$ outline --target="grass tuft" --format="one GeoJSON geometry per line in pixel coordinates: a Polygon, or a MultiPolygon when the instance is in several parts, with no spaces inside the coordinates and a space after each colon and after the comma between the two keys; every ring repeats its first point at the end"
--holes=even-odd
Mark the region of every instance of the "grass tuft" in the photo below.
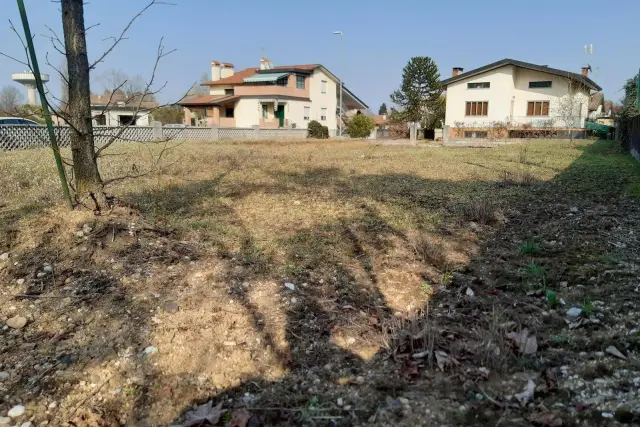
{"type": "Polygon", "coordinates": [[[434,238],[423,233],[421,233],[411,241],[415,254],[423,261],[439,269],[444,269],[448,266],[446,252],[441,243],[437,242],[434,238]]]}
{"type": "Polygon", "coordinates": [[[485,224],[489,225],[495,223],[501,214],[499,204],[488,198],[473,198],[459,205],[458,210],[458,214],[463,218],[469,221],[473,221],[481,224],[485,224]]]}
{"type": "Polygon", "coordinates": [[[520,245],[520,253],[523,255],[534,255],[540,253],[540,246],[534,241],[529,240],[524,242],[520,245]]]}

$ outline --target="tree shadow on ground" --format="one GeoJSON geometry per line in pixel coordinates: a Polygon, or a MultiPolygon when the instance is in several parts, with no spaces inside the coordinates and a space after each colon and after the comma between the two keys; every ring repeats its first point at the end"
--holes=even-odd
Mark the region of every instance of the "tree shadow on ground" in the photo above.
{"type": "MultiPolygon", "coordinates": [[[[566,280],[587,280],[581,261],[569,258],[555,264],[558,253],[552,248],[561,230],[572,222],[570,204],[577,202],[587,211],[583,219],[588,223],[595,215],[587,210],[602,208],[601,193],[609,195],[609,209],[619,209],[637,219],[640,213],[625,196],[625,188],[639,177],[634,172],[626,177],[611,173],[589,161],[580,160],[551,181],[531,183],[517,198],[510,195],[508,208],[514,216],[506,224],[494,223],[478,231],[483,243],[479,254],[453,276],[453,284],[458,290],[472,287],[476,293],[475,299],[456,296],[445,289],[430,301],[431,308],[440,305],[440,319],[426,315],[411,320],[422,325],[422,336],[409,335],[411,328],[392,328],[392,313],[377,286],[377,276],[345,272],[343,263],[331,256],[337,247],[331,239],[317,239],[318,229],[298,231],[304,236],[292,241],[305,243],[302,248],[291,244],[289,256],[299,260],[298,255],[312,251],[314,259],[301,265],[301,275],[295,282],[314,281],[307,274],[318,266],[327,266],[346,280],[331,290],[339,304],[371,308],[371,292],[380,303],[375,325],[378,333],[389,334],[390,348],[383,348],[371,358],[358,357],[352,348],[336,346],[336,321],[331,318],[332,310],[317,302],[326,299],[326,293],[303,291],[302,302],[287,312],[286,340],[291,346],[285,376],[275,381],[266,381],[261,377],[244,379],[242,385],[209,396],[227,407],[248,407],[267,425],[387,425],[446,424],[483,425],[489,422],[501,422],[509,411],[496,411],[493,401],[473,401],[484,390],[461,380],[446,381],[437,373],[422,370],[440,363],[431,359],[414,370],[413,363],[402,358],[392,359],[403,345],[421,343],[411,351],[446,349],[451,356],[455,351],[446,334],[456,330],[451,324],[457,321],[477,335],[476,343],[485,344],[492,339],[502,343],[471,354],[464,354],[469,348],[457,349],[456,359],[470,361],[475,366],[489,366],[499,372],[527,369],[557,368],[574,356],[555,357],[552,347],[548,359],[517,358],[504,338],[504,330],[497,328],[497,321],[534,325],[545,302],[526,300],[523,290],[503,286],[502,280],[523,282],[522,272],[516,268],[532,260],[518,253],[517,244],[532,238],[550,244],[534,259],[549,266],[550,286],[558,286],[566,280]],[[353,299],[340,300],[341,291],[350,296],[354,278],[365,301],[353,303],[353,299]],[[412,396],[427,413],[416,413],[398,396],[412,396]],[[424,329],[430,324],[439,336],[431,338],[430,348],[424,329]],[[601,182],[602,173],[616,176],[616,181],[601,182]],[[512,356],[491,354],[495,348],[510,352],[512,356]],[[474,410],[460,413],[458,406],[466,404],[474,410]],[[581,180],[578,187],[567,186],[578,176],[581,180]],[[567,198],[563,204],[557,201],[559,193],[567,198]]],[[[318,177],[331,177],[333,190],[340,198],[365,197],[410,209],[415,216],[423,214],[422,210],[443,209],[452,216],[461,212],[450,205],[466,197],[478,197],[478,190],[499,192],[505,183],[446,183],[445,188],[437,188],[441,183],[401,174],[374,176],[342,177],[337,169],[319,169],[300,174],[286,174],[281,179],[306,189],[318,186],[318,177]],[[422,186],[443,197],[438,201],[416,190],[422,186]]],[[[369,211],[367,218],[352,219],[351,224],[375,218],[375,231],[363,233],[363,240],[373,239],[363,245],[345,222],[341,222],[345,241],[351,242],[351,258],[358,259],[363,270],[367,270],[368,257],[363,247],[392,247],[380,243],[382,237],[393,235],[406,243],[408,237],[394,231],[394,227],[369,211]]],[[[591,223],[579,227],[578,235],[566,234],[565,251],[584,250],[584,237],[591,239],[591,250],[597,252],[602,240],[591,223]]],[[[602,157],[602,143],[586,149],[588,156],[602,157]]],[[[512,425],[530,425],[525,419],[512,411],[512,425]]],[[[470,339],[459,330],[453,334],[456,339],[470,339]]],[[[540,328],[540,338],[550,338],[544,328],[540,328]]],[[[311,289],[322,289],[318,280],[311,289]]],[[[468,218],[456,217],[456,221],[468,222],[468,218]]]]}

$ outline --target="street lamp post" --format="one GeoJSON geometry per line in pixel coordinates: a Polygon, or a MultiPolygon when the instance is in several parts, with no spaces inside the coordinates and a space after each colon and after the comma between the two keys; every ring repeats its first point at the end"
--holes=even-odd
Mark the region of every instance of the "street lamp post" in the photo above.
{"type": "MultiPolygon", "coordinates": [[[[342,139],[342,127],[343,113],[342,109],[343,101],[343,86],[341,76],[339,76],[339,83],[340,87],[339,98],[339,120],[338,124],[339,128],[339,135],[342,139]]],[[[333,34],[340,36],[340,48],[341,52],[340,54],[341,58],[340,73],[342,74],[344,71],[344,52],[343,31],[334,31],[333,34]]]]}

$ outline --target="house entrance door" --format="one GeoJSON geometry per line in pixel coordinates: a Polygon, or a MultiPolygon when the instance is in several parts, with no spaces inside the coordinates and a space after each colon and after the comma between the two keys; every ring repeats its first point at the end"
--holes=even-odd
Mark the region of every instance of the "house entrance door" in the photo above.
{"type": "Polygon", "coordinates": [[[275,113],[275,116],[278,118],[279,122],[279,127],[284,127],[284,122],[285,116],[284,105],[279,105],[275,113]]]}

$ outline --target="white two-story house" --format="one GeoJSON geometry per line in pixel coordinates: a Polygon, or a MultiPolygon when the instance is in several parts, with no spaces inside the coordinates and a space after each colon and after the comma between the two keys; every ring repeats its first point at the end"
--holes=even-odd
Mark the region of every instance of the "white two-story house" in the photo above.
{"type": "Polygon", "coordinates": [[[592,92],[600,91],[601,87],[588,77],[589,67],[583,67],[580,74],[510,59],[506,59],[466,72],[460,67],[453,68],[452,77],[441,82],[446,90],[446,108],[445,125],[450,127],[450,138],[489,137],[493,136],[514,137],[525,135],[529,132],[545,132],[552,135],[566,134],[569,130],[574,134],[583,134],[584,122],[588,115],[589,98],[592,92]]]}
{"type": "MultiPolygon", "coordinates": [[[[338,107],[340,96],[340,85],[338,77],[320,64],[313,64],[274,66],[268,58],[261,58],[259,67],[245,69],[235,72],[233,64],[216,61],[211,62],[211,80],[202,84],[209,88],[209,94],[197,98],[184,100],[179,103],[185,110],[185,124],[196,124],[194,111],[200,110],[200,116],[205,118],[199,123],[211,126],[247,128],[257,126],[261,128],[291,128],[306,129],[309,122],[315,120],[328,127],[332,135],[338,127],[338,107]]],[[[369,108],[362,101],[343,85],[343,112],[369,108]]]]}

